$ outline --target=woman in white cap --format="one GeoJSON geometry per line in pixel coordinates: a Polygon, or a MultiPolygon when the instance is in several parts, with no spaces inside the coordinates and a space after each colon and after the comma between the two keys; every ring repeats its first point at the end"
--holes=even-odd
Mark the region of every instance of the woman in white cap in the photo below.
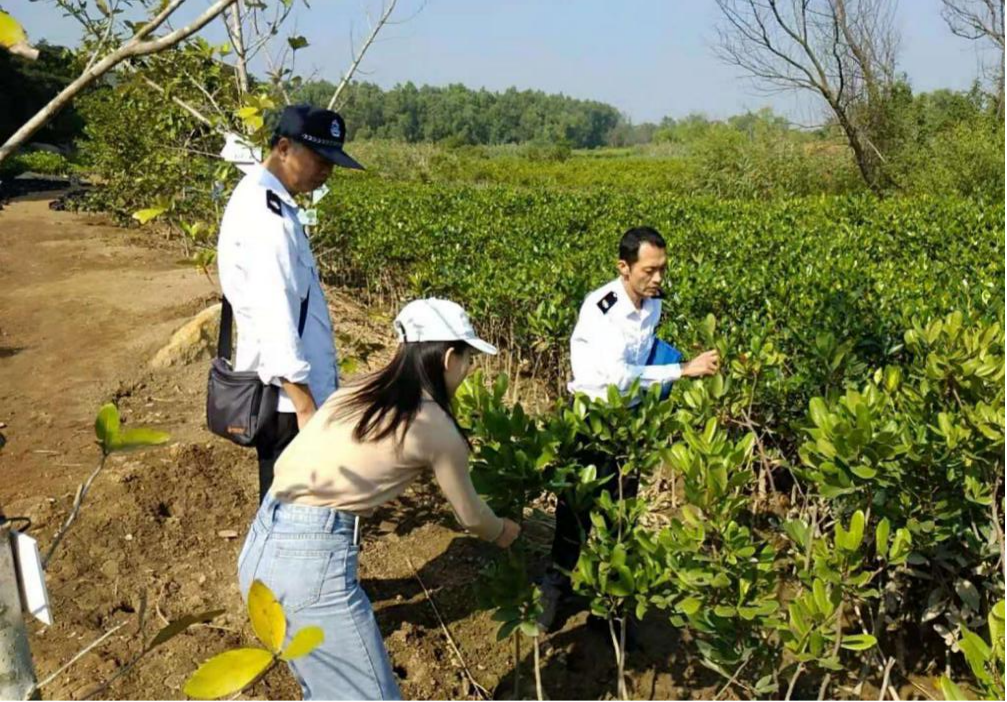
{"type": "Polygon", "coordinates": [[[497,517],[474,490],[468,471],[468,445],[451,411],[451,398],[467,375],[475,352],[496,354],[495,348],[477,336],[463,308],[452,302],[433,298],[409,302],[394,321],[400,344],[390,364],[331,395],[276,462],[274,481],[254,520],[239,557],[239,584],[245,598],[254,580],[262,580],[281,601],[291,633],[308,624],[322,627],[325,641],[310,654],[289,663],[306,699],[399,699],[398,687],[369,600],[358,582],[359,520],[398,496],[422,473],[431,472],[462,526],[472,534],[506,549],[521,531],[515,522],[497,517]]]}

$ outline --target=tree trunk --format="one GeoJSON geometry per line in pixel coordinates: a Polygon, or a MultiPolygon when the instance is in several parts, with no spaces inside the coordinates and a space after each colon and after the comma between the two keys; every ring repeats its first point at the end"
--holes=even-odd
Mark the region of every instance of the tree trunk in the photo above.
{"type": "Polygon", "coordinates": [[[1007,74],[1007,65],[1004,64],[1007,62],[1007,57],[1001,48],[999,67],[999,73],[996,83],[996,111],[1001,121],[1004,122],[1005,112],[1005,74],[1007,74]]]}
{"type": "Polygon", "coordinates": [[[17,580],[10,527],[0,524],[0,700],[20,700],[25,698],[36,682],[28,640],[27,632],[22,615],[22,607],[17,580]]]}
{"type": "Polygon", "coordinates": [[[861,136],[858,130],[849,119],[844,109],[835,103],[831,106],[853,152],[856,165],[864,181],[873,192],[880,195],[882,191],[877,172],[865,147],[861,140],[861,136]]]}

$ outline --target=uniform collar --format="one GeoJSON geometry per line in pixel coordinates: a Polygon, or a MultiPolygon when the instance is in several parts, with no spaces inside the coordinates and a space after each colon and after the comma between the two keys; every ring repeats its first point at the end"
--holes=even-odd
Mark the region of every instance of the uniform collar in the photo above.
{"type": "Polygon", "coordinates": [[[255,173],[256,180],[258,184],[272,191],[284,202],[293,208],[297,209],[298,205],[279,179],[268,170],[263,164],[259,164],[255,173]]]}
{"type": "Polygon", "coordinates": [[[634,306],[630,298],[620,277],[616,279],[609,284],[609,289],[616,294],[616,302],[612,309],[616,311],[621,315],[625,317],[629,317],[638,312],[642,318],[648,316],[660,307],[660,301],[653,298],[644,299],[639,310],[634,306]]]}

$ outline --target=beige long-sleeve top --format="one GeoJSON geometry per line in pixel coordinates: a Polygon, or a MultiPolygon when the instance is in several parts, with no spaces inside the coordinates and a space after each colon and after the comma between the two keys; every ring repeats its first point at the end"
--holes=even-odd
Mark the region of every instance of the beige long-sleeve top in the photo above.
{"type": "Polygon", "coordinates": [[[280,501],[325,507],[365,515],[402,494],[409,484],[426,471],[431,471],[463,528],[484,540],[495,541],[503,531],[503,523],[476,493],[468,472],[468,447],[450,417],[433,400],[425,400],[408,431],[377,441],[357,442],[351,434],[360,416],[333,417],[351,389],[338,390],[325,402],[277,460],[271,492],[280,501]]]}

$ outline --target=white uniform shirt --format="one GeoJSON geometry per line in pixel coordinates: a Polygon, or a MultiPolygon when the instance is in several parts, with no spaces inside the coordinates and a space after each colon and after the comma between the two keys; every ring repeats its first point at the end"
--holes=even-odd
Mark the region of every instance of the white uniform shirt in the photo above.
{"type": "Polygon", "coordinates": [[[640,379],[640,386],[644,389],[654,384],[674,381],[681,377],[681,364],[645,365],[653,346],[661,312],[661,301],[654,298],[644,299],[639,310],[634,306],[620,277],[613,281],[590,293],[583,302],[571,340],[571,360],[573,379],[567,386],[571,393],[583,392],[593,398],[605,398],[609,385],[615,385],[621,394],[625,394],[635,379],[640,379]]]}
{"type": "MultiPolygon", "coordinates": [[[[280,181],[263,166],[256,166],[240,181],[231,196],[223,217],[218,242],[218,266],[222,291],[233,307],[238,334],[234,370],[256,370],[263,383],[281,385],[282,380],[308,385],[317,405],[321,405],[338,387],[337,366],[331,321],[308,239],[298,219],[298,207],[280,181]],[[297,333],[302,302],[308,296],[308,309],[302,336],[297,333]]],[[[292,400],[281,389],[278,407],[279,412],[295,412],[292,400]]]]}

